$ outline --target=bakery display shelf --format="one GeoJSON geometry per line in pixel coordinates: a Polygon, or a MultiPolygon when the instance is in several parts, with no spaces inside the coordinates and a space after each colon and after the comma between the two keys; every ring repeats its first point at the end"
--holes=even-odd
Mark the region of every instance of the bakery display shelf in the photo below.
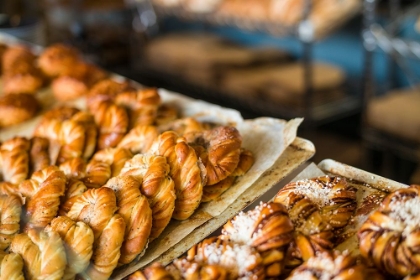
{"type": "Polygon", "coordinates": [[[181,6],[167,6],[157,3],[152,4],[155,11],[158,17],[163,17],[172,16],[187,21],[191,21],[202,22],[218,26],[232,26],[244,30],[252,32],[262,32],[267,33],[273,36],[293,36],[298,37],[304,40],[313,41],[321,40],[331,34],[341,26],[356,15],[360,13],[362,6],[360,0],[345,0],[340,4],[344,4],[340,9],[336,9],[334,13],[330,13],[315,24],[310,21],[303,21],[297,24],[291,25],[283,24],[274,20],[255,20],[235,15],[227,15],[216,12],[196,12],[190,11],[181,6]]]}

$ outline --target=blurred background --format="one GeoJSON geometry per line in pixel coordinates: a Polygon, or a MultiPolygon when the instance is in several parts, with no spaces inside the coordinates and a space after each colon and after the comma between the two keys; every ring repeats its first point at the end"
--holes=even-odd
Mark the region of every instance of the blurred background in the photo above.
{"type": "Polygon", "coordinates": [[[37,45],[45,46],[58,42],[70,44],[81,50],[87,59],[109,70],[150,86],[163,87],[196,98],[239,110],[245,118],[268,116],[283,118],[305,117],[305,121],[298,135],[314,142],[317,151],[314,162],[329,158],[405,183],[420,183],[420,93],[418,89],[420,74],[420,24],[418,20],[420,13],[420,2],[396,0],[127,0],[2,0],[0,4],[0,31],[37,45]]]}

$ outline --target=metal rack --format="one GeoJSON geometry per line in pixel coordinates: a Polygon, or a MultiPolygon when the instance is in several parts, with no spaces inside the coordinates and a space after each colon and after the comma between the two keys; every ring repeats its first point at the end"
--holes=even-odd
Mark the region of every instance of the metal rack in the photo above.
{"type": "MultiPolygon", "coordinates": [[[[138,69],[138,77],[164,85],[171,89],[194,97],[216,102],[238,109],[244,109],[256,115],[261,114],[284,118],[305,117],[305,127],[312,128],[327,122],[360,112],[361,106],[361,99],[356,96],[347,96],[340,100],[316,106],[314,104],[314,100],[312,84],[313,44],[322,37],[317,34],[315,29],[309,18],[312,6],[312,0],[306,0],[305,3],[302,16],[303,20],[297,26],[285,26],[268,22],[254,22],[236,18],[222,17],[211,13],[199,14],[189,12],[181,8],[166,8],[158,5],[151,5],[158,18],[172,16],[183,20],[200,22],[206,24],[221,26],[231,26],[250,31],[260,31],[273,36],[282,36],[286,35],[294,37],[301,43],[302,49],[302,55],[301,59],[304,66],[304,75],[305,91],[302,109],[292,108],[286,106],[276,105],[256,99],[251,100],[235,97],[226,93],[210,89],[203,88],[198,85],[187,84],[176,77],[145,68],[138,69]]],[[[324,37],[334,30],[333,26],[338,27],[346,18],[342,17],[341,22],[336,25],[329,25],[328,32],[323,32],[324,37]]],[[[357,8],[347,15],[351,17],[359,11],[357,8]]]]}

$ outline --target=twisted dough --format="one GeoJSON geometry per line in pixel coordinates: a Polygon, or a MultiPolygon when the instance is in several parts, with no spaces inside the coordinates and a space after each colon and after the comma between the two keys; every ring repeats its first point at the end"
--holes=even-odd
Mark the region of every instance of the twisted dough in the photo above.
{"type": "Polygon", "coordinates": [[[169,131],[161,134],[152,146],[150,150],[151,153],[157,155],[165,156],[170,167],[170,175],[174,182],[176,195],[175,208],[173,215],[174,219],[183,220],[189,218],[200,204],[203,190],[203,186],[205,183],[205,171],[193,148],[188,145],[183,137],[179,137],[175,132],[169,131]]]}
{"type": "Polygon", "coordinates": [[[97,152],[96,152],[92,158],[92,161],[97,161],[104,162],[110,166],[111,168],[111,177],[114,177],[119,175],[126,161],[132,158],[133,156],[131,152],[127,149],[123,148],[106,148],[97,152]]]}
{"type": "Polygon", "coordinates": [[[186,134],[185,137],[188,143],[197,149],[198,154],[206,168],[207,172],[207,185],[213,185],[229,176],[235,169],[239,163],[241,150],[242,138],[239,132],[235,127],[227,126],[222,126],[201,132],[194,132],[186,134]]]}
{"type": "Polygon", "coordinates": [[[23,269],[24,264],[21,256],[15,253],[13,253],[7,254],[2,252],[1,254],[0,252],[0,280],[25,280],[23,269]]]}
{"type": "Polygon", "coordinates": [[[70,210],[75,201],[77,200],[79,196],[83,195],[83,194],[87,189],[86,185],[81,181],[79,180],[70,178],[69,180],[68,178],[65,194],[62,198],[58,214],[61,216],[65,216],[70,210]]]}
{"type": "Polygon", "coordinates": [[[263,260],[258,252],[253,248],[247,245],[242,245],[223,240],[216,237],[212,237],[204,240],[200,243],[195,245],[187,252],[187,256],[183,259],[174,260],[174,265],[180,270],[183,277],[188,276],[189,270],[183,270],[184,267],[189,268],[188,262],[192,262],[203,263],[209,265],[213,265],[220,266],[228,272],[228,279],[265,279],[263,260]]]}
{"type": "Polygon", "coordinates": [[[28,177],[29,169],[29,158],[28,153],[30,146],[30,142],[26,138],[20,137],[15,137],[9,140],[8,140],[1,145],[0,150],[0,168],[2,176],[4,181],[9,182],[16,185],[20,183],[28,177]]]}
{"type": "Polygon", "coordinates": [[[92,229],[87,225],[80,221],[76,222],[65,216],[60,216],[53,219],[48,227],[51,227],[52,230],[58,233],[64,243],[67,260],[67,265],[64,271],[64,275],[62,279],[65,280],[75,279],[76,274],[83,272],[89,264],[93,251],[93,247],[94,237],[92,229]]]}
{"type": "Polygon", "coordinates": [[[317,279],[323,280],[366,279],[374,279],[379,280],[384,279],[378,274],[369,270],[362,264],[358,264],[355,258],[348,254],[342,254],[338,252],[331,253],[329,252],[324,252],[312,257],[291,272],[290,276],[287,278],[288,280],[317,279]]]}
{"type": "Polygon", "coordinates": [[[236,243],[249,245],[256,248],[263,258],[266,269],[266,275],[270,277],[277,277],[282,274],[285,261],[285,256],[288,245],[293,239],[294,226],[288,215],[286,207],[278,203],[271,202],[269,203],[262,203],[254,209],[247,212],[241,212],[225,224],[222,230],[222,237],[236,243]]]}
{"type": "Polygon", "coordinates": [[[157,128],[155,126],[143,125],[138,125],[130,130],[124,137],[118,145],[118,147],[128,149],[134,154],[140,153],[144,153],[149,150],[153,142],[159,135],[157,128]]]}
{"type": "Polygon", "coordinates": [[[81,179],[86,177],[86,162],[81,158],[73,158],[66,161],[59,165],[59,169],[62,170],[65,175],[68,179],[81,179]]]}
{"type": "Polygon", "coordinates": [[[397,277],[404,277],[412,274],[416,274],[420,273],[420,266],[418,245],[420,240],[419,236],[420,214],[419,208],[420,202],[420,186],[413,185],[408,188],[398,190],[388,195],[377,210],[373,212],[358,231],[359,244],[361,255],[376,266],[379,269],[397,277]]]}
{"type": "Polygon", "coordinates": [[[63,277],[67,262],[65,250],[61,238],[57,233],[50,229],[40,230],[30,229],[25,233],[16,235],[12,242],[10,250],[14,253],[18,254],[22,257],[24,264],[25,279],[31,280],[44,279],[59,280],[63,277]]]}
{"type": "Polygon", "coordinates": [[[153,263],[142,271],[137,271],[129,276],[127,280],[175,280],[176,278],[160,264],[158,263],[153,263]]]}
{"type": "Polygon", "coordinates": [[[20,220],[22,209],[22,205],[21,200],[18,196],[14,195],[0,195],[0,214],[1,212],[0,221],[0,250],[5,250],[10,244],[14,236],[19,232],[20,228],[20,220]]]}
{"type": "Polygon", "coordinates": [[[161,133],[167,131],[173,131],[179,134],[180,135],[188,134],[189,133],[200,132],[205,130],[204,125],[194,118],[190,117],[185,117],[187,118],[178,119],[162,125],[158,126],[158,129],[161,133]]]}
{"type": "Polygon", "coordinates": [[[138,154],[128,161],[126,163],[121,172],[121,174],[134,176],[137,180],[142,181],[140,188],[141,192],[147,197],[152,213],[153,221],[150,236],[150,241],[158,237],[166,227],[170,221],[175,207],[175,200],[176,198],[173,179],[169,175],[170,168],[165,157],[161,156],[138,154]]]}
{"type": "Polygon", "coordinates": [[[111,189],[104,187],[96,189],[89,189],[76,199],[67,215],[70,218],[75,221],[82,221],[89,225],[93,231],[94,237],[94,248],[92,261],[88,268],[83,274],[90,279],[108,279],[117,265],[120,255],[120,249],[124,239],[125,229],[126,226],[124,220],[119,214],[114,214],[117,210],[116,197],[114,193],[111,189]]]}
{"type": "Polygon", "coordinates": [[[66,178],[63,172],[56,166],[49,166],[34,173],[31,178],[22,182],[19,186],[19,190],[26,199],[26,211],[24,219],[27,228],[44,228],[57,214],[60,203],[60,197],[64,195],[65,190],[66,178]]]}
{"type": "Polygon", "coordinates": [[[21,123],[30,119],[35,116],[41,107],[39,102],[33,94],[28,94],[20,93],[18,94],[12,94],[4,95],[0,97],[0,110],[2,113],[2,118],[0,118],[0,127],[7,127],[21,123]]]}
{"type": "Polygon", "coordinates": [[[111,165],[102,161],[92,160],[87,164],[86,171],[86,176],[83,180],[87,187],[92,188],[98,188],[106,184],[106,183],[111,177],[111,165]]]}
{"type": "Polygon", "coordinates": [[[128,175],[122,175],[109,180],[105,186],[115,191],[117,199],[118,212],[124,219],[126,227],[123,245],[121,247],[121,256],[118,262],[121,264],[126,264],[130,262],[143,252],[147,245],[152,226],[152,211],[145,196],[142,195],[140,191],[140,182],[128,175]]]}
{"type": "Polygon", "coordinates": [[[158,107],[157,114],[155,120],[155,125],[159,126],[162,125],[169,123],[176,120],[176,118],[177,120],[179,115],[178,110],[175,106],[168,104],[162,104],[158,107]]]}
{"type": "Polygon", "coordinates": [[[46,167],[50,165],[49,150],[49,142],[47,138],[39,137],[33,137],[30,139],[31,145],[29,153],[29,174],[33,174],[33,173],[46,167]]]}
{"type": "Polygon", "coordinates": [[[99,102],[106,101],[110,101],[114,100],[116,96],[120,93],[127,91],[136,91],[128,82],[124,82],[120,83],[112,79],[105,79],[100,81],[93,85],[88,94],[87,99],[87,106],[92,113],[99,102]]]}

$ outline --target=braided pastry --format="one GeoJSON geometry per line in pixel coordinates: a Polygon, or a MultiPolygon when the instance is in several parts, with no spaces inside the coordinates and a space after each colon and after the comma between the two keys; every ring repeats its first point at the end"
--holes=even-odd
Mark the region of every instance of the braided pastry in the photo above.
{"type": "Polygon", "coordinates": [[[79,62],[81,60],[80,55],[77,50],[69,46],[61,44],[55,44],[45,49],[41,54],[38,59],[38,64],[40,68],[44,74],[50,77],[54,77],[66,75],[73,73],[75,67],[79,62]]]}
{"type": "Polygon", "coordinates": [[[404,277],[412,274],[416,274],[420,273],[420,266],[418,245],[420,239],[418,239],[420,220],[419,222],[420,214],[419,208],[420,202],[420,186],[413,185],[408,188],[398,190],[388,195],[377,210],[373,212],[358,231],[359,244],[361,255],[381,270],[383,270],[392,275],[400,277],[404,277]]]}
{"type": "Polygon", "coordinates": [[[21,123],[30,119],[35,116],[41,107],[39,102],[33,94],[28,94],[20,93],[18,94],[11,94],[0,96],[0,112],[2,112],[2,118],[0,118],[0,127],[7,127],[15,125],[21,123]]]}
{"type": "Polygon", "coordinates": [[[60,197],[64,195],[65,190],[66,178],[63,172],[56,166],[49,166],[34,173],[31,178],[24,181],[19,185],[19,190],[26,199],[26,211],[24,219],[27,228],[37,227],[38,228],[45,228],[57,214],[60,203],[60,197]]]}
{"type": "Polygon", "coordinates": [[[125,162],[133,157],[132,153],[127,149],[123,148],[110,148],[110,147],[99,151],[94,154],[92,158],[93,161],[99,161],[104,162],[110,166],[111,168],[111,177],[114,177],[119,175],[121,171],[121,170],[124,166],[125,162]]]}
{"type": "Polygon", "coordinates": [[[94,189],[89,189],[81,195],[77,197],[67,215],[70,218],[75,221],[82,221],[89,225],[93,231],[94,237],[94,248],[92,262],[84,273],[91,279],[108,279],[117,265],[120,257],[120,249],[124,239],[125,230],[126,226],[124,220],[119,214],[115,214],[118,208],[116,202],[116,197],[114,193],[111,189],[104,187],[94,189]]]}
{"type": "Polygon", "coordinates": [[[152,125],[155,121],[157,114],[158,107],[161,101],[160,96],[156,88],[148,88],[146,89],[140,89],[136,91],[126,91],[118,94],[115,98],[115,103],[119,105],[123,106],[129,110],[130,116],[130,127],[134,127],[138,125],[152,125]]]}
{"type": "Polygon", "coordinates": [[[98,188],[106,184],[106,183],[111,177],[111,166],[107,163],[102,161],[92,160],[87,164],[86,171],[86,176],[83,180],[87,187],[92,188],[98,188]]]}
{"type": "Polygon", "coordinates": [[[204,125],[194,118],[190,117],[185,117],[187,118],[178,119],[168,123],[158,126],[158,130],[161,132],[170,131],[168,130],[174,131],[180,135],[183,135],[189,133],[200,132],[204,130],[204,125]]]}
{"type": "Polygon", "coordinates": [[[18,184],[24,180],[28,177],[29,169],[29,158],[28,153],[30,146],[30,142],[26,138],[20,137],[15,137],[9,140],[8,140],[1,145],[0,150],[0,169],[3,176],[3,180],[7,182],[11,182],[13,184],[18,184]]]}
{"type": "Polygon", "coordinates": [[[116,96],[120,93],[127,91],[135,91],[135,89],[127,82],[120,83],[112,79],[105,79],[100,81],[93,85],[89,92],[87,96],[87,106],[92,113],[99,102],[100,103],[103,101],[110,101],[114,100],[116,96]]]}
{"type": "Polygon", "coordinates": [[[68,179],[81,179],[86,177],[86,162],[81,158],[73,158],[64,162],[59,165],[59,169],[63,172],[68,179]]]}
{"type": "Polygon", "coordinates": [[[219,182],[213,185],[206,185],[203,190],[202,202],[208,202],[216,199],[234,184],[237,177],[243,176],[251,167],[254,163],[254,157],[251,151],[243,149],[241,149],[240,159],[238,165],[232,174],[227,177],[219,182]]]}
{"type": "Polygon", "coordinates": [[[23,269],[24,264],[21,256],[15,253],[13,253],[7,254],[2,252],[1,254],[0,252],[0,279],[3,280],[25,280],[23,269]]]}
{"type": "MultiPolygon", "coordinates": [[[[254,248],[247,245],[242,245],[223,240],[216,237],[212,237],[204,240],[200,243],[195,245],[187,252],[187,256],[183,259],[178,259],[173,262],[180,272],[183,277],[188,279],[189,273],[194,272],[188,264],[190,262],[211,265],[215,265],[215,270],[219,266],[228,273],[227,279],[263,279],[266,277],[264,270],[263,260],[258,252],[254,248]]],[[[220,275],[224,275],[224,271],[219,271],[220,275]]]]}
{"type": "Polygon", "coordinates": [[[290,280],[299,280],[308,279],[314,280],[318,279],[322,280],[361,279],[374,279],[379,280],[383,279],[380,275],[370,270],[362,264],[358,264],[355,258],[348,254],[342,254],[336,251],[335,253],[324,252],[310,258],[300,266],[293,270],[287,279],[290,280]]]}
{"type": "Polygon", "coordinates": [[[70,210],[75,201],[77,200],[79,196],[83,195],[83,194],[87,189],[86,185],[81,181],[77,179],[73,179],[71,178],[67,180],[67,184],[65,194],[62,198],[58,214],[61,216],[66,216],[67,214],[70,210]]]}
{"type": "Polygon", "coordinates": [[[169,175],[170,168],[165,157],[161,156],[138,154],[130,160],[126,162],[121,174],[134,176],[138,180],[142,181],[140,188],[141,192],[147,197],[152,213],[153,221],[150,236],[150,240],[153,240],[159,236],[168,224],[170,222],[175,206],[175,200],[176,198],[173,179],[169,175]]]}
{"type": "Polygon", "coordinates": [[[174,105],[166,104],[162,104],[158,107],[157,114],[155,120],[155,125],[159,126],[162,125],[169,123],[178,119],[178,109],[173,106],[174,105]]]}
{"type": "Polygon", "coordinates": [[[19,232],[20,228],[20,220],[22,209],[22,205],[21,200],[18,196],[14,195],[0,195],[0,214],[1,212],[0,221],[0,250],[5,250],[10,244],[14,236],[19,232]]]}
{"type": "Polygon", "coordinates": [[[78,112],[71,118],[72,120],[81,125],[85,128],[85,138],[84,149],[82,154],[82,158],[86,160],[90,159],[96,148],[97,141],[98,131],[93,115],[87,112],[78,112]]]}
{"type": "Polygon", "coordinates": [[[33,137],[30,139],[31,145],[30,144],[29,159],[29,174],[31,174],[48,166],[51,165],[49,155],[49,142],[47,138],[39,137],[33,137]]]}
{"type": "Polygon", "coordinates": [[[285,205],[288,210],[291,219],[295,226],[295,241],[290,245],[288,266],[295,266],[320,252],[332,249],[334,245],[334,228],[344,227],[349,221],[356,207],[356,189],[348,184],[345,178],[324,176],[316,178],[294,182],[288,184],[278,192],[274,199],[275,202],[285,205]]]}
{"type": "Polygon", "coordinates": [[[170,175],[174,182],[176,195],[175,208],[173,215],[174,218],[178,220],[184,220],[188,218],[193,214],[195,210],[200,204],[203,190],[203,186],[205,183],[205,171],[193,148],[188,145],[183,137],[179,137],[175,132],[169,131],[161,134],[155,141],[150,150],[151,153],[157,155],[165,156],[170,167],[170,175]]]}
{"type": "Polygon", "coordinates": [[[127,280],[175,280],[176,278],[160,264],[158,263],[153,263],[142,271],[137,271],[129,276],[127,280]]]}
{"type": "Polygon", "coordinates": [[[64,275],[62,279],[65,280],[75,279],[76,274],[83,272],[89,264],[93,251],[93,246],[94,238],[92,229],[83,222],[80,221],[76,222],[65,216],[60,216],[53,219],[48,227],[59,234],[64,244],[67,260],[67,265],[64,271],[64,275]]]}
{"type": "Polygon", "coordinates": [[[56,279],[58,280],[62,278],[67,264],[66,255],[62,240],[57,233],[50,229],[42,230],[30,229],[25,233],[16,235],[11,244],[10,250],[14,253],[18,254],[22,257],[24,264],[25,279],[31,280],[42,279],[56,279]]]}
{"type": "Polygon", "coordinates": [[[14,196],[18,197],[21,203],[21,205],[24,205],[25,203],[25,199],[22,195],[19,190],[19,186],[17,185],[15,185],[9,182],[0,182],[0,195],[10,196],[14,196]]]}
{"type": "MultiPolygon", "coordinates": [[[[167,269],[169,275],[173,277],[172,279],[183,279],[218,280],[241,279],[255,279],[252,277],[245,277],[241,278],[233,277],[231,272],[230,274],[228,269],[222,265],[216,264],[209,264],[192,260],[193,261],[186,261],[185,259],[180,261],[175,261],[176,265],[172,264],[167,269]]],[[[156,272],[156,269],[151,271],[156,272]]]]}
{"type": "Polygon", "coordinates": [[[283,273],[286,251],[289,244],[293,239],[293,235],[294,227],[292,221],[289,219],[286,207],[278,203],[271,202],[269,203],[262,203],[253,210],[246,212],[241,212],[223,226],[221,238],[227,239],[238,244],[245,244],[254,247],[261,254],[266,270],[266,275],[270,277],[277,277],[283,273]]]}
{"type": "Polygon", "coordinates": [[[153,142],[159,135],[159,134],[155,126],[143,125],[138,125],[130,130],[124,137],[118,145],[117,147],[124,148],[130,150],[134,154],[140,153],[144,153],[149,150],[153,142]]]}
{"type": "Polygon", "coordinates": [[[145,196],[142,195],[140,191],[140,182],[136,180],[132,177],[127,175],[122,175],[109,180],[105,186],[115,191],[117,200],[118,212],[124,219],[126,223],[126,228],[124,240],[121,250],[121,256],[119,260],[120,265],[129,263],[134,259],[146,248],[152,227],[152,211],[145,196]]]}
{"type": "Polygon", "coordinates": [[[236,168],[239,162],[241,150],[242,138],[239,132],[235,127],[225,126],[222,126],[201,132],[194,132],[186,134],[185,137],[188,143],[197,149],[198,154],[206,168],[207,172],[207,185],[213,185],[228,177],[236,168]]]}

